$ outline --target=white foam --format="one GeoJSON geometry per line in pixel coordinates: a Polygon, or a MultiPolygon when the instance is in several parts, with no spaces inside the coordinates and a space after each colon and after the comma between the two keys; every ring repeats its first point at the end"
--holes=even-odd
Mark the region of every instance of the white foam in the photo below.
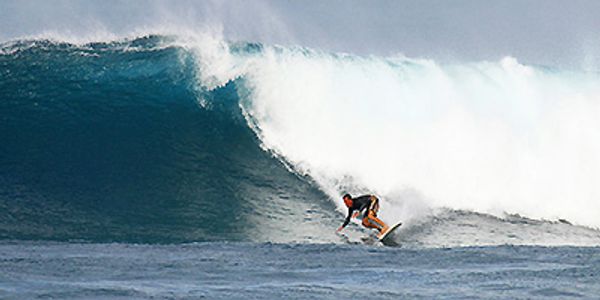
{"type": "Polygon", "coordinates": [[[422,213],[428,207],[444,207],[490,213],[517,213],[527,217],[551,219],[563,218],[582,225],[600,227],[600,187],[596,182],[600,175],[600,77],[596,74],[545,71],[520,64],[515,58],[507,57],[500,61],[441,66],[426,60],[367,58],[331,55],[307,50],[270,48],[246,66],[245,77],[252,92],[244,108],[265,146],[283,157],[299,171],[312,176],[339,206],[342,191],[370,191],[383,197],[382,217],[390,221],[414,217],[414,209],[422,213]]]}

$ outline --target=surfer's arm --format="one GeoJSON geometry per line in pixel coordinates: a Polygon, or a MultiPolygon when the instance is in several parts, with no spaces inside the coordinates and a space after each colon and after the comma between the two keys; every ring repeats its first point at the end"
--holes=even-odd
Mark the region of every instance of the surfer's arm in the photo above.
{"type": "Polygon", "coordinates": [[[349,224],[350,220],[352,216],[353,209],[350,208],[349,207],[347,216],[343,224],[339,227],[337,231],[340,231],[349,224]]]}

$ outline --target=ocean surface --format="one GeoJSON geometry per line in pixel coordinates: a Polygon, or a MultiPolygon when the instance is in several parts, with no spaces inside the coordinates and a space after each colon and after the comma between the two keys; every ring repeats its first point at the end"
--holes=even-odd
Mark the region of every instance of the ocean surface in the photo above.
{"type": "Polygon", "coordinates": [[[337,299],[342,298],[409,299],[530,299],[565,298],[595,299],[599,294],[600,253],[597,248],[507,246],[421,249],[417,250],[332,244],[291,244],[207,242],[203,243],[167,245],[52,243],[4,242],[0,245],[1,262],[0,293],[1,298],[54,298],[58,299],[81,298],[101,299],[106,298],[141,299],[155,298],[216,299],[337,299]]]}
{"type": "Polygon", "coordinates": [[[145,35],[134,38],[75,44],[53,39],[24,39],[0,43],[0,299],[59,298],[184,298],[233,299],[373,297],[379,299],[430,298],[442,299],[597,298],[600,294],[600,191],[596,185],[600,174],[600,74],[521,64],[515,58],[458,64],[439,64],[431,60],[402,57],[368,57],[297,47],[226,41],[210,36],[145,35]],[[341,194],[375,193],[382,199],[381,218],[388,223],[404,222],[395,238],[400,247],[385,247],[372,241],[372,233],[353,222],[342,235],[334,232],[345,216],[341,194]]]}

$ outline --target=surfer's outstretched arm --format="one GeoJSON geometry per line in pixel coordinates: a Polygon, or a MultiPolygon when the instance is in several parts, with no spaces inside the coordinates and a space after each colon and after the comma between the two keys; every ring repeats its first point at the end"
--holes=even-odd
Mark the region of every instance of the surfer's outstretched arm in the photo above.
{"type": "Polygon", "coordinates": [[[338,233],[340,231],[348,225],[352,216],[354,209],[350,208],[348,208],[348,213],[346,218],[343,224],[337,229],[338,233]]]}

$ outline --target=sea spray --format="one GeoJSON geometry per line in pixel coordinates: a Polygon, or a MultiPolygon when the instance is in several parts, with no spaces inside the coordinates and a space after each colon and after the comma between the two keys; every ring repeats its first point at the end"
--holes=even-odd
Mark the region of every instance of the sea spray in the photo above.
{"type": "Polygon", "coordinates": [[[432,61],[406,58],[360,57],[349,55],[324,53],[307,49],[271,47],[253,59],[244,75],[250,93],[243,107],[256,127],[259,136],[266,147],[294,165],[298,171],[314,178],[336,203],[343,190],[339,188],[339,178],[350,178],[355,188],[375,193],[390,201],[383,201],[382,217],[389,221],[402,217],[409,218],[411,213],[393,208],[394,196],[411,189],[421,195],[418,200],[430,207],[443,207],[498,214],[516,213],[535,218],[554,219],[565,218],[577,224],[600,227],[600,191],[594,179],[600,176],[600,77],[594,73],[571,72],[525,65],[510,57],[494,62],[439,65],[432,61]]]}

